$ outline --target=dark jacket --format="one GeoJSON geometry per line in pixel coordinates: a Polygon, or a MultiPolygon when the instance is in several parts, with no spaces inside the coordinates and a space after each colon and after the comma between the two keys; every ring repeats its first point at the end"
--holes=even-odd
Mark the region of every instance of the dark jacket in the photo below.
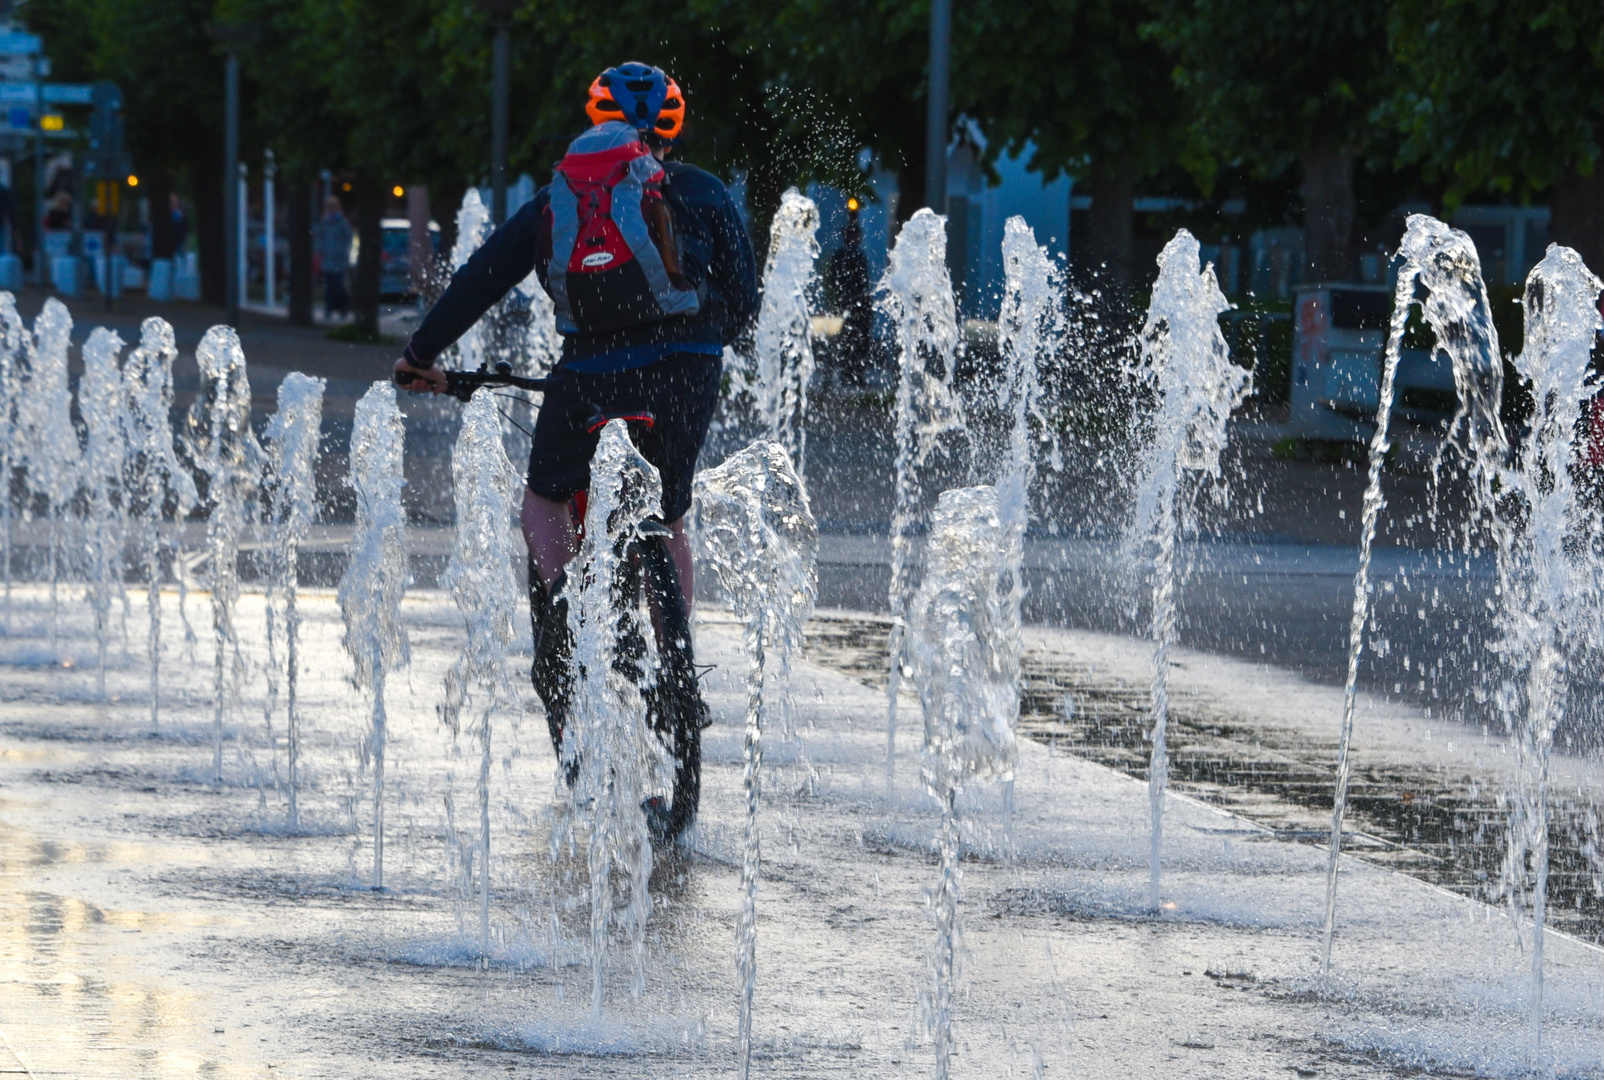
{"type": "MultiPolygon", "coordinates": [[[[564,335],[562,363],[595,360],[611,353],[655,345],[725,346],[733,341],[756,314],[760,303],[755,259],[749,237],[725,186],[712,175],[689,164],[665,161],[663,195],[671,211],[684,274],[703,296],[697,313],[606,333],[564,335]]],[[[536,257],[539,250],[549,250],[548,186],[495,231],[453,276],[450,284],[413,335],[406,351],[409,362],[426,367],[534,269],[545,287],[547,267],[536,257]]]]}

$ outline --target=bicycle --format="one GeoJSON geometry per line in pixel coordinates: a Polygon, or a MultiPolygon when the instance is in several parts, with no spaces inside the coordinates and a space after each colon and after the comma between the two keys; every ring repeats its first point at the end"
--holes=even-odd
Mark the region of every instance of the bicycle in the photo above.
{"type": "MultiPolygon", "coordinates": [[[[641,686],[647,705],[647,722],[674,760],[674,780],[670,804],[655,796],[643,803],[654,845],[667,845],[693,822],[699,803],[701,770],[701,733],[712,722],[699,692],[690,621],[667,542],[672,533],[663,522],[648,519],[627,544],[622,562],[625,578],[620,583],[620,595],[646,602],[656,640],[657,670],[648,672],[644,663],[648,655],[647,642],[620,636],[615,649],[614,669],[641,686]]],[[[446,370],[447,394],[465,403],[480,389],[509,388],[541,393],[552,387],[553,380],[512,374],[511,365],[504,361],[476,371],[446,370]]],[[[598,409],[589,429],[593,431],[615,419],[625,419],[633,442],[656,422],[650,413],[610,415],[598,409]]],[[[588,492],[580,490],[569,502],[580,540],[584,537],[588,492]]],[[[560,755],[562,728],[552,721],[551,738],[560,755]]],[[[567,770],[567,781],[572,786],[578,775],[577,762],[567,770]]]]}

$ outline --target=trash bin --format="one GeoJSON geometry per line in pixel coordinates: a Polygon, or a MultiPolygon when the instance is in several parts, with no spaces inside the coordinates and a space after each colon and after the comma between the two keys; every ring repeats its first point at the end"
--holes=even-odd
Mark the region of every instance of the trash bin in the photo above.
{"type": "Polygon", "coordinates": [[[21,288],[23,284],[23,269],[21,257],[10,253],[0,255],[0,289],[15,291],[21,288]]]}
{"type": "Polygon", "coordinates": [[[165,302],[173,300],[174,274],[174,262],[170,259],[154,259],[151,264],[147,294],[149,299],[153,301],[165,302]]]}
{"type": "Polygon", "coordinates": [[[75,297],[79,295],[79,259],[74,255],[52,257],[50,264],[52,285],[56,291],[67,297],[75,297]]]}

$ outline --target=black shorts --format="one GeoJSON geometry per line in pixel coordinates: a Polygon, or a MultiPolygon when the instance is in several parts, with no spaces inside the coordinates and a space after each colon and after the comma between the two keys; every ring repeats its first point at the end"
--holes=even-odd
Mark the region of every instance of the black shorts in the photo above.
{"type": "Polygon", "coordinates": [[[655,420],[650,430],[640,433],[638,446],[643,456],[659,470],[663,485],[663,522],[674,522],[690,509],[695,465],[718,401],[723,358],[706,354],[680,353],[641,367],[608,374],[582,374],[558,368],[558,384],[546,392],[534,428],[527,483],[530,492],[560,503],[589,488],[589,465],[600,438],[600,425],[592,425],[598,414],[650,413],[655,420]]]}

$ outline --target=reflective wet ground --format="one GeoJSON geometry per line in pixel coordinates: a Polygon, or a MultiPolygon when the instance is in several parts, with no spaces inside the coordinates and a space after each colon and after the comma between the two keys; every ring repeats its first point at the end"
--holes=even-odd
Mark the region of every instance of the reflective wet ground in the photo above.
{"type": "MultiPolygon", "coordinates": [[[[307,595],[306,774],[301,831],[286,830],[282,712],[264,717],[260,595],[245,595],[239,617],[249,669],[227,723],[224,784],[211,783],[210,650],[198,642],[190,659],[175,608],[169,608],[164,719],[150,728],[141,641],[113,651],[109,701],[94,698],[93,645],[74,599],[60,651],[49,654],[43,591],[32,590],[0,649],[0,1066],[44,1076],[731,1076],[734,1065],[743,669],[737,627],[710,609],[697,630],[716,725],[708,732],[705,809],[695,833],[654,872],[644,993],[635,1000],[615,942],[601,1019],[591,1018],[583,855],[549,858],[557,787],[539,712],[498,725],[493,793],[493,942],[483,959],[467,888],[476,758],[435,717],[443,672],[461,648],[462,626],[449,600],[423,591],[405,603],[414,665],[393,683],[386,891],[370,891],[371,821],[360,749],[368,709],[349,683],[332,595],[307,595]]],[[[1334,977],[1316,974],[1324,853],[1182,795],[1167,804],[1165,910],[1146,908],[1146,787],[1064,745],[1023,745],[1011,827],[993,786],[968,791],[957,1076],[1042,1075],[1245,1077],[1526,1074],[1524,931],[1507,914],[1358,860],[1346,862],[1334,977]]],[[[916,705],[907,700],[894,793],[885,788],[883,694],[839,668],[867,662],[864,615],[826,613],[816,624],[841,638],[797,667],[800,723],[794,739],[770,732],[762,820],[765,864],[759,896],[756,1076],[927,1076],[934,1066],[921,1016],[936,808],[918,784],[916,705]]],[[[1174,684],[1188,718],[1230,696],[1245,724],[1271,734],[1324,719],[1332,690],[1261,669],[1182,654],[1174,684]]],[[[1564,936],[1550,940],[1547,1061],[1563,1075],[1597,1075],[1604,1056],[1604,954],[1564,936]]],[[[1029,648],[1118,686],[1144,659],[1140,644],[1032,630],[1029,648]]],[[[1360,754],[1398,757],[1442,724],[1372,702],[1361,730],[1392,732],[1360,754]]],[[[189,616],[203,630],[205,596],[196,595],[189,616]]],[[[129,626],[144,625],[135,597],[129,626]]]]}
{"type": "MultiPolygon", "coordinates": [[[[1416,754],[1374,754],[1357,761],[1350,790],[1345,848],[1356,857],[1493,904],[1501,902],[1500,876],[1505,856],[1508,815],[1502,770],[1432,752],[1429,739],[1416,754]]],[[[1278,838],[1328,846],[1340,713],[1307,716],[1299,726],[1261,722],[1252,709],[1234,710],[1230,702],[1181,692],[1171,702],[1168,742],[1173,789],[1270,828],[1278,838]]],[[[1149,697],[1144,680],[1099,669],[1072,650],[1038,648],[1027,652],[1020,732],[1053,748],[1145,780],[1149,765],[1149,697]]],[[[1599,788],[1596,781],[1556,789],[1551,808],[1550,925],[1596,944],[1604,943],[1604,863],[1599,851],[1599,788]]],[[[820,617],[808,629],[813,658],[883,690],[888,619],[820,617]]],[[[1457,751],[1453,738],[1486,744],[1494,761],[1505,759],[1497,736],[1444,723],[1438,742],[1457,751]]],[[[1138,665],[1141,646],[1132,641],[1128,661],[1138,665]]]]}

